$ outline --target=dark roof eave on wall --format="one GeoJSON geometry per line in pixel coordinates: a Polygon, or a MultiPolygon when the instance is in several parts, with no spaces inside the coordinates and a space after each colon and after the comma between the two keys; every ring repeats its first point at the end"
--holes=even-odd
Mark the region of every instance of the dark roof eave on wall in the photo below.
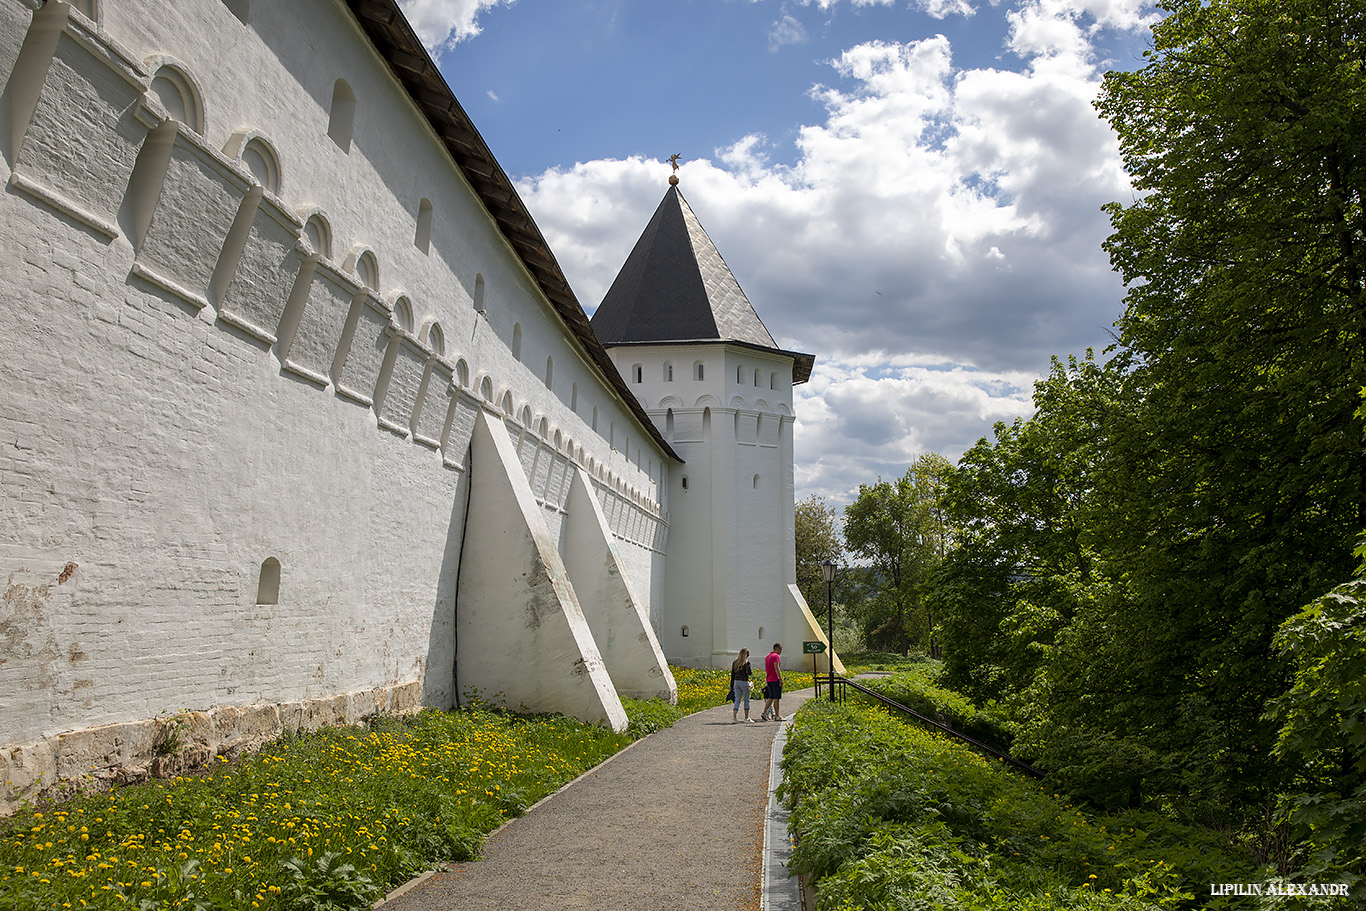
{"type": "Polygon", "coordinates": [[[622,400],[665,454],[677,461],[683,461],[664,438],[625,383],[591,329],[589,320],[573,293],[545,239],[512,184],[471,121],[394,0],[344,0],[358,24],[445,145],[452,158],[556,312],[622,400]]]}
{"type": "Polygon", "coordinates": [[[654,341],[650,340],[614,342],[608,347],[658,347],[681,346],[726,345],[790,357],[794,360],[793,373],[793,385],[799,385],[808,381],[814,368],[815,355],[792,351],[739,340],[711,338],[707,339],[654,341]]]}

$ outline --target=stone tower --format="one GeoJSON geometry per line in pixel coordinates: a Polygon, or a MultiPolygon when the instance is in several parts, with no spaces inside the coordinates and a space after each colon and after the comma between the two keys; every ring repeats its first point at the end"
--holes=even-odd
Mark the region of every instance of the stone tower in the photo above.
{"type": "Polygon", "coordinates": [[[793,387],[810,379],[814,356],[786,350],[776,344],[672,178],[671,185],[591,321],[593,330],[649,415],[685,464],[673,471],[665,499],[669,510],[669,552],[662,605],[657,619],[663,651],[675,662],[703,666],[729,665],[742,646],[762,657],[775,641],[783,642],[789,667],[800,658],[802,640],[825,639],[795,584],[793,445],[793,387]]]}

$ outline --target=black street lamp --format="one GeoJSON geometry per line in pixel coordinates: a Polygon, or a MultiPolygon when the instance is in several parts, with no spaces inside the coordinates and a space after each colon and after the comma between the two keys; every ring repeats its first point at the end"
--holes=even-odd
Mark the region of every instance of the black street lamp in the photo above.
{"type": "Polygon", "coordinates": [[[821,569],[827,589],[827,615],[828,635],[830,699],[833,703],[835,698],[834,687],[834,678],[833,621],[832,586],[838,565],[832,560],[828,558],[821,563],[821,569]]]}

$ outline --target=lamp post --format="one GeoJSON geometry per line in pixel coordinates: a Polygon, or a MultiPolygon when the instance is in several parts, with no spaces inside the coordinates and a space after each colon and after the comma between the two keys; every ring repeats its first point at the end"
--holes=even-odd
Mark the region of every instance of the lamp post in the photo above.
{"type": "Polygon", "coordinates": [[[833,622],[832,585],[835,577],[837,566],[833,560],[828,558],[821,562],[821,569],[827,589],[827,610],[830,698],[833,703],[835,698],[834,689],[834,675],[833,662],[834,658],[833,641],[833,622]]]}

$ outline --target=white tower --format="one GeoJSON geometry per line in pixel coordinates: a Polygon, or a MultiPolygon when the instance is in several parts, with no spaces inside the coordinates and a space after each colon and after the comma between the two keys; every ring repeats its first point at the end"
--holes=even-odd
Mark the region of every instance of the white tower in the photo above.
{"type": "Polygon", "coordinates": [[[802,640],[825,639],[795,585],[792,386],[809,380],[815,357],[778,348],[672,178],[666,194],[591,321],[594,331],[619,370],[684,464],[670,472],[668,552],[659,638],[666,656],[681,664],[724,666],[744,647],[761,658],[775,642],[783,642],[789,668],[800,658],[802,640]]]}

